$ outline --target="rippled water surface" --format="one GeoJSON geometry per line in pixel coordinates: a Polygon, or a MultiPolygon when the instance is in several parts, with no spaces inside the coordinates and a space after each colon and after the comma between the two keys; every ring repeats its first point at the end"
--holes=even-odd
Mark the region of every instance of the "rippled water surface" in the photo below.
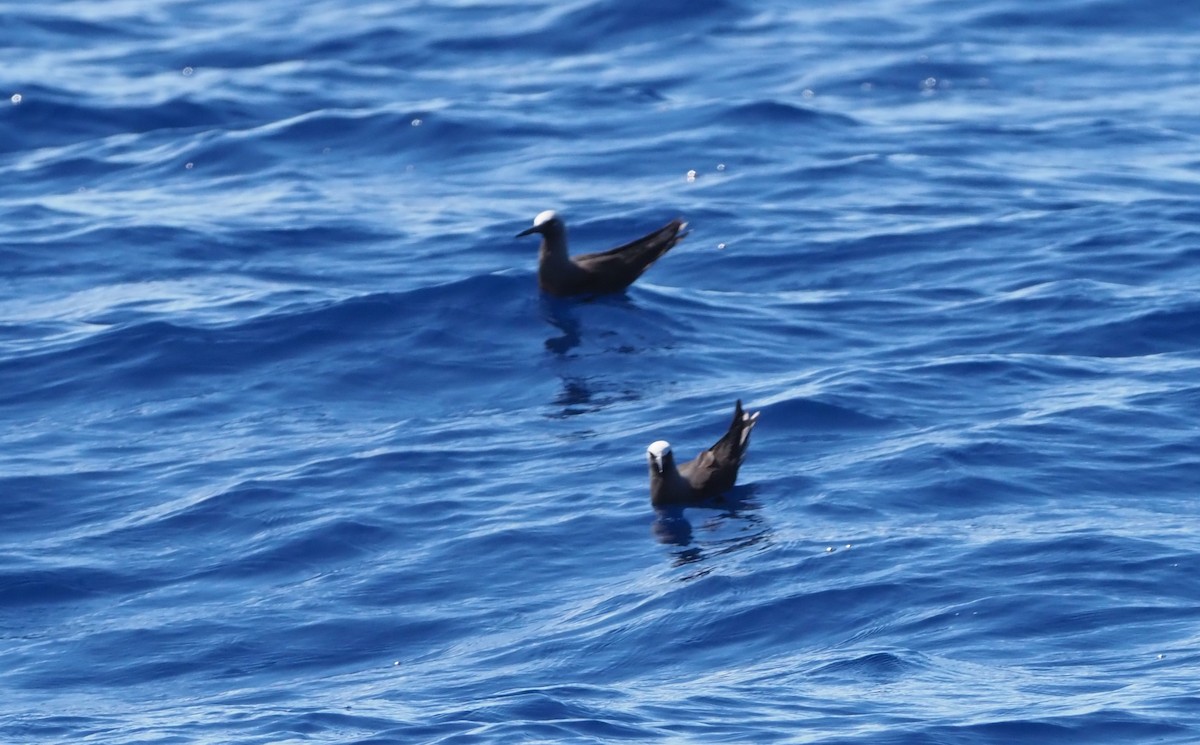
{"type": "Polygon", "coordinates": [[[0,3],[8,35],[0,63],[0,641],[0,741],[19,743],[465,743],[469,742],[1186,743],[1200,741],[1200,426],[1200,9],[1121,0],[850,1],[831,9],[770,0],[389,3],[69,0],[0,3]],[[512,237],[547,207],[566,217],[575,249],[606,249],[683,215],[693,232],[624,295],[564,302],[537,295],[535,239],[512,237]],[[664,437],[686,458],[719,438],[737,398],[762,414],[738,487],[722,503],[657,515],[648,502],[644,447],[664,437]]]}

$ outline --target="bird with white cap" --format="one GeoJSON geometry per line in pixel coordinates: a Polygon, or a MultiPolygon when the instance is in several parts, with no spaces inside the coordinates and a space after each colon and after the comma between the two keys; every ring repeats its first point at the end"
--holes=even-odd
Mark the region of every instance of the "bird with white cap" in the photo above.
{"type": "Polygon", "coordinates": [[[736,482],[737,475],[748,448],[750,433],[761,412],[745,413],[741,401],[737,400],[732,421],[726,434],[710,448],[702,452],[694,459],[677,467],[670,444],[662,439],[653,443],[647,449],[650,480],[651,504],[656,507],[680,506],[717,496],[731,489],[736,482]]]}
{"type": "Polygon", "coordinates": [[[537,214],[531,227],[519,233],[517,237],[538,233],[542,238],[539,254],[538,280],[540,289],[545,293],[558,296],[613,293],[624,291],[631,284],[657,260],[686,235],[686,223],[678,219],[672,221],[662,228],[626,244],[603,252],[584,254],[572,257],[568,253],[566,224],[552,209],[537,214]]]}

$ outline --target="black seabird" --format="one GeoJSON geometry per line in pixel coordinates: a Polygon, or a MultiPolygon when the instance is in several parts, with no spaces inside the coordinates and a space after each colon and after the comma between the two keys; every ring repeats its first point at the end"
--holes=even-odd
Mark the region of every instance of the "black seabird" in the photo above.
{"type": "Polygon", "coordinates": [[[519,233],[518,237],[540,232],[542,239],[539,255],[538,281],[540,289],[546,293],[558,296],[622,292],[657,260],[686,235],[686,223],[676,219],[657,231],[624,245],[602,252],[586,254],[573,257],[568,255],[565,224],[553,210],[547,210],[537,215],[531,228],[519,233]]]}
{"type": "Polygon", "coordinates": [[[738,399],[730,427],[726,433],[715,445],[699,454],[695,459],[677,468],[669,443],[661,440],[651,444],[647,451],[649,465],[651,501],[653,506],[662,507],[692,503],[726,492],[734,486],[739,468],[747,451],[750,433],[761,412],[748,414],[743,411],[742,402],[738,399]]]}

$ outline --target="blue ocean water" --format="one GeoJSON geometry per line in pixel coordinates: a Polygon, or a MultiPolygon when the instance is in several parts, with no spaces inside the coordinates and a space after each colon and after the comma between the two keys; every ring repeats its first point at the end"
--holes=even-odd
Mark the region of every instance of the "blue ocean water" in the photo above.
{"type": "Polygon", "coordinates": [[[825,9],[772,0],[311,2],[69,0],[55,3],[0,2],[8,42],[0,52],[0,505],[0,742],[144,743],[786,742],[791,743],[1191,743],[1200,740],[1200,425],[1200,7],[1119,0],[857,0],[825,9]],[[535,289],[536,240],[512,238],[547,207],[565,215],[576,250],[606,249],[683,215],[693,232],[625,295],[578,302],[542,299],[535,289]],[[656,516],[648,502],[644,447],[664,437],[686,458],[720,436],[737,397],[763,413],[736,491],[726,505],[656,516]]]}

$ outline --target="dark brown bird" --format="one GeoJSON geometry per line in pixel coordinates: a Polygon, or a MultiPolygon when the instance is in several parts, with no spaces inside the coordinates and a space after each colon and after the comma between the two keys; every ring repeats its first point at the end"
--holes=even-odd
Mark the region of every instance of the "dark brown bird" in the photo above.
{"type": "Polygon", "coordinates": [[[605,251],[572,257],[568,254],[565,224],[553,210],[547,210],[537,215],[531,228],[521,232],[517,237],[538,233],[542,236],[539,258],[538,280],[540,289],[546,293],[558,296],[622,292],[657,260],[686,235],[686,223],[676,219],[656,231],[622,246],[605,251]]]}
{"type": "Polygon", "coordinates": [[[742,402],[738,399],[730,427],[724,436],[709,449],[702,452],[693,460],[677,468],[669,442],[659,440],[651,444],[647,451],[649,465],[651,501],[653,506],[660,507],[692,503],[724,493],[734,486],[739,468],[745,457],[751,431],[761,412],[748,414],[743,411],[742,402]]]}

